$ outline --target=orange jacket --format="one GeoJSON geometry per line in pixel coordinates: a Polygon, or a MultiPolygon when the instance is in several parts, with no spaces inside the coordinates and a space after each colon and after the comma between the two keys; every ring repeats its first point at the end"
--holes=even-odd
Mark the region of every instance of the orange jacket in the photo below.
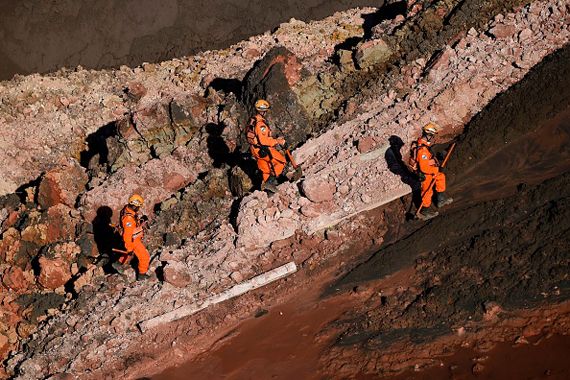
{"type": "Polygon", "coordinates": [[[430,147],[427,142],[422,136],[418,140],[418,144],[417,155],[416,159],[418,163],[419,168],[421,172],[427,175],[434,175],[439,173],[439,164],[431,151],[430,147]]]}
{"type": "Polygon", "coordinates": [[[278,140],[272,137],[271,132],[271,128],[267,124],[264,118],[259,114],[257,114],[252,121],[253,131],[248,131],[248,135],[247,137],[250,144],[250,150],[252,154],[256,159],[259,158],[259,147],[262,146],[273,147],[279,144],[278,140]]]}
{"type": "Polygon", "coordinates": [[[142,226],[139,225],[139,218],[136,212],[126,205],[121,212],[121,223],[123,231],[122,237],[127,251],[133,251],[134,247],[134,242],[138,239],[142,239],[143,235],[143,231],[142,226]]]}

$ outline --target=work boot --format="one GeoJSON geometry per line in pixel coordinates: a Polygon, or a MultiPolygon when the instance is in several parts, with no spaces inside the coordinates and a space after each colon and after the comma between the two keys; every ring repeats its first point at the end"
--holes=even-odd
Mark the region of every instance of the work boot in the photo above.
{"type": "Polygon", "coordinates": [[[142,273],[137,274],[137,281],[140,281],[147,280],[151,279],[151,276],[147,273],[142,273]]]}
{"type": "Polygon", "coordinates": [[[445,193],[437,193],[436,202],[436,206],[439,208],[450,204],[453,202],[453,198],[449,197],[446,196],[445,193]]]}
{"type": "Polygon", "coordinates": [[[418,218],[425,221],[435,217],[439,215],[440,214],[436,211],[431,210],[431,208],[422,208],[422,209],[418,215],[418,218]]]}
{"type": "Polygon", "coordinates": [[[125,270],[124,266],[120,263],[119,262],[115,262],[111,264],[112,268],[118,273],[122,275],[124,275],[124,270],[125,270]]]}

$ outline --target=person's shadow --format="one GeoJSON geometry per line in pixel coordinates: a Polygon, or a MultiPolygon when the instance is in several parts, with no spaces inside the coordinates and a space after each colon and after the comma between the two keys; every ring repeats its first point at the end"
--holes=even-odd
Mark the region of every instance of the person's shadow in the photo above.
{"type": "Polygon", "coordinates": [[[418,207],[421,202],[421,183],[416,174],[411,172],[403,161],[401,152],[401,148],[405,145],[400,137],[393,135],[388,139],[390,146],[385,153],[385,157],[389,170],[393,173],[399,175],[403,183],[407,184],[410,188],[412,193],[412,202],[418,207]]]}
{"type": "Polygon", "coordinates": [[[230,150],[227,145],[222,136],[223,130],[225,129],[225,125],[221,124],[209,123],[204,127],[208,135],[207,142],[208,154],[213,160],[213,166],[220,169],[225,164],[232,166],[235,164],[235,159],[234,154],[230,153],[230,150]]]}
{"type": "Polygon", "coordinates": [[[121,247],[122,241],[111,224],[113,213],[112,209],[107,206],[103,206],[98,209],[95,217],[92,221],[94,240],[98,250],[101,261],[105,260],[103,267],[106,273],[114,272],[110,266],[114,258],[113,250],[111,249],[121,247]]]}

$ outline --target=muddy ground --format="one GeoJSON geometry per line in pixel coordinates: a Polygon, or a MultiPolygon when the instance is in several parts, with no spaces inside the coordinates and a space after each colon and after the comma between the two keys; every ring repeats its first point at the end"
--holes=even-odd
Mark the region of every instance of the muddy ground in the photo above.
{"type": "MultiPolygon", "coordinates": [[[[196,360],[178,369],[172,369],[155,378],[166,379],[189,373],[238,379],[254,374],[262,377],[290,375],[311,378],[341,374],[345,376],[391,376],[391,370],[398,371],[419,362],[421,366],[438,364],[437,355],[448,355],[458,349],[460,344],[476,347],[467,362],[489,348],[489,334],[499,340],[538,334],[553,327],[536,327],[509,321],[515,316],[528,310],[538,313],[549,305],[564,305],[570,298],[570,281],[567,270],[570,259],[567,235],[570,228],[570,149],[569,68],[570,48],[566,47],[547,58],[520,83],[496,99],[468,125],[449,168],[450,193],[457,201],[440,217],[427,223],[403,220],[409,197],[372,212],[367,216],[382,214],[392,227],[385,236],[384,248],[344,276],[349,264],[326,276],[314,273],[320,285],[339,275],[341,279],[328,287],[319,302],[314,292],[299,292],[295,300],[265,310],[213,346],[196,360]],[[458,330],[468,335],[459,342],[452,340],[441,345],[442,339],[455,336],[458,330]],[[502,326],[499,330],[482,328],[490,319],[502,326]],[[427,349],[431,356],[419,358],[427,349]]],[[[568,355],[567,344],[558,342],[557,348],[543,348],[556,357],[568,355]]],[[[446,364],[440,372],[427,372],[423,378],[449,372],[454,364],[446,364]]],[[[495,364],[481,364],[489,373],[495,364]]],[[[345,259],[359,260],[353,251],[345,259]]],[[[501,356],[491,352],[487,356],[501,356]]]]}
{"type": "Polygon", "coordinates": [[[124,1],[107,0],[98,2],[57,0],[48,2],[3,0],[0,4],[0,35],[3,43],[0,49],[2,64],[0,68],[0,80],[10,79],[14,74],[25,74],[54,71],[62,67],[74,68],[78,65],[91,69],[109,68],[124,65],[132,67],[148,62],[158,62],[195,53],[199,51],[225,48],[234,43],[275,28],[292,18],[308,21],[325,18],[337,11],[366,6],[381,7],[384,0],[310,1],[289,1],[270,3],[259,1],[195,0],[191,1],[171,0],[158,2],[150,1],[124,1]]]}

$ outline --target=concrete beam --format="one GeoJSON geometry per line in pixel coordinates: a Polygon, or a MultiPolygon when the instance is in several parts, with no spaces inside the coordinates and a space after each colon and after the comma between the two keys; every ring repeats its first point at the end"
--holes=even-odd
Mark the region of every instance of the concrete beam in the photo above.
{"type": "Polygon", "coordinates": [[[261,287],[285,277],[297,271],[297,266],[293,261],[289,263],[262,274],[235,286],[223,292],[205,299],[203,302],[186,305],[164,314],[141,322],[137,325],[143,333],[150,329],[158,326],[167,323],[192,315],[210,306],[230,299],[246,293],[250,291],[261,287]]]}

